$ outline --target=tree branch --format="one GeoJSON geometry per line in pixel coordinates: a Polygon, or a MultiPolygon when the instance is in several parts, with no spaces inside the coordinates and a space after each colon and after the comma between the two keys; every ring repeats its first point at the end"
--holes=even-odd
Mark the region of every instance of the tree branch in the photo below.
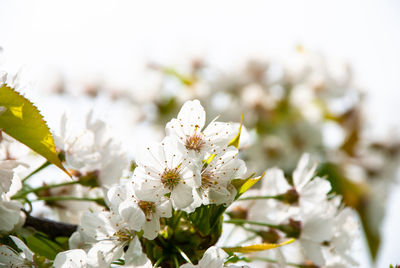
{"type": "Polygon", "coordinates": [[[76,231],[78,226],[77,225],[59,222],[43,218],[35,217],[28,214],[26,216],[26,220],[24,226],[25,227],[32,227],[38,231],[40,231],[44,233],[50,237],[51,238],[59,237],[60,236],[69,237],[76,231]]]}

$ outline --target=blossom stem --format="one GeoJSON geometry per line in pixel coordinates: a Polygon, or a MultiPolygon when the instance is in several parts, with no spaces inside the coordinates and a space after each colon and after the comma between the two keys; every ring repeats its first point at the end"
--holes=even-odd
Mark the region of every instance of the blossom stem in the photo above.
{"type": "Polygon", "coordinates": [[[92,198],[84,197],[66,196],[50,196],[46,197],[39,197],[36,199],[31,201],[31,202],[42,201],[84,201],[95,202],[100,205],[105,206],[106,206],[104,202],[103,198],[92,198]]]}
{"type": "Polygon", "coordinates": [[[36,169],[33,171],[23,179],[22,178],[22,182],[24,182],[35,174],[42,170],[51,164],[49,161],[47,161],[44,163],[36,169]]]}
{"type": "Polygon", "coordinates": [[[247,224],[262,226],[263,226],[280,230],[281,228],[281,226],[277,225],[260,222],[244,220],[242,219],[230,219],[232,220],[227,220],[223,222],[225,223],[229,223],[238,225],[247,224]]]}
{"type": "Polygon", "coordinates": [[[190,259],[185,253],[185,252],[181,250],[178,246],[175,246],[175,247],[181,255],[185,261],[193,265],[193,264],[190,259]]]}
{"type": "MultiPolygon", "coordinates": [[[[260,257],[253,257],[248,259],[252,260],[256,260],[263,261],[271,263],[278,263],[278,261],[272,259],[260,257]]],[[[298,267],[303,268],[301,267],[306,267],[306,266],[299,264],[289,262],[285,262],[285,264],[289,266],[298,267]]]]}
{"type": "Polygon", "coordinates": [[[28,194],[30,193],[34,193],[54,188],[71,185],[75,184],[79,184],[79,181],[69,181],[71,182],[67,182],[58,184],[45,185],[40,187],[27,190],[19,192],[11,198],[14,199],[18,199],[24,197],[28,194]]]}
{"type": "Polygon", "coordinates": [[[247,197],[244,197],[239,199],[238,201],[251,200],[269,199],[279,199],[279,196],[251,196],[247,197]]]}
{"type": "Polygon", "coordinates": [[[157,268],[160,263],[165,259],[165,256],[161,256],[163,257],[159,258],[153,266],[153,268],[157,268]]]}
{"type": "Polygon", "coordinates": [[[179,268],[179,264],[178,259],[176,255],[173,255],[173,257],[174,263],[176,268],[179,268]]]}

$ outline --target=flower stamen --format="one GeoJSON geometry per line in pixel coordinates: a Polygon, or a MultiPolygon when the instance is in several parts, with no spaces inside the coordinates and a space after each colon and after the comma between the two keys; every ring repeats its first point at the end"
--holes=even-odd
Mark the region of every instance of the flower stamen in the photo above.
{"type": "Polygon", "coordinates": [[[179,184],[182,180],[179,173],[178,166],[177,168],[171,169],[165,169],[163,174],[161,176],[161,181],[163,185],[171,191],[179,184]]]}
{"type": "Polygon", "coordinates": [[[144,201],[140,201],[139,200],[138,205],[141,209],[145,215],[147,221],[151,221],[151,217],[154,212],[155,214],[155,204],[154,202],[144,201]]]}

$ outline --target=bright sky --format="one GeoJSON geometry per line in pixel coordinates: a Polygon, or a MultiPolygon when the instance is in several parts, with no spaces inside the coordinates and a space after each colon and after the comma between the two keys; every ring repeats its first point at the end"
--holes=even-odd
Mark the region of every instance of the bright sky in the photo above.
{"type": "MultiPolygon", "coordinates": [[[[382,134],[393,126],[400,127],[398,122],[400,91],[400,1],[393,0],[383,1],[350,1],[346,0],[326,1],[317,0],[303,1],[268,1],[264,0],[230,1],[221,0],[185,1],[170,0],[166,1],[110,1],[102,0],[88,1],[70,0],[66,1],[44,0],[39,1],[1,0],[0,5],[0,45],[4,50],[7,65],[14,69],[25,66],[35,74],[35,79],[42,80],[60,71],[74,81],[101,77],[107,83],[122,86],[129,86],[135,83],[135,74],[147,60],[155,60],[171,64],[180,62],[188,56],[202,55],[223,66],[234,65],[242,59],[253,56],[286,56],[299,42],[308,49],[321,51],[329,55],[350,62],[354,68],[357,82],[368,92],[367,107],[367,116],[375,133],[382,134]]],[[[400,232],[395,231],[400,223],[400,218],[391,218],[387,223],[386,249],[379,267],[387,267],[390,261],[400,263],[400,255],[396,253],[400,232]]],[[[400,211],[400,199],[388,209],[400,211]]]]}

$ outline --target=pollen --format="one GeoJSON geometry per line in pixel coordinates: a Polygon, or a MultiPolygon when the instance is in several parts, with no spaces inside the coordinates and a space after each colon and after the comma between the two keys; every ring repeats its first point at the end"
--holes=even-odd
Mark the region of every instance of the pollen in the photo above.
{"type": "Polygon", "coordinates": [[[147,221],[150,221],[151,219],[152,214],[155,213],[155,203],[153,202],[144,201],[140,201],[139,200],[138,205],[141,209],[145,215],[147,221]]]}
{"type": "Polygon", "coordinates": [[[201,148],[203,147],[205,143],[202,133],[196,133],[191,136],[187,136],[185,142],[185,147],[189,150],[195,150],[196,152],[200,152],[201,148]]]}
{"type": "Polygon", "coordinates": [[[201,179],[201,184],[200,188],[203,190],[205,190],[209,188],[213,185],[217,184],[217,183],[213,178],[213,174],[209,172],[203,172],[201,179]]]}
{"type": "Polygon", "coordinates": [[[165,170],[161,176],[161,181],[163,185],[171,191],[179,184],[182,180],[180,176],[178,168],[173,168],[175,169],[165,169],[165,170]]]}

